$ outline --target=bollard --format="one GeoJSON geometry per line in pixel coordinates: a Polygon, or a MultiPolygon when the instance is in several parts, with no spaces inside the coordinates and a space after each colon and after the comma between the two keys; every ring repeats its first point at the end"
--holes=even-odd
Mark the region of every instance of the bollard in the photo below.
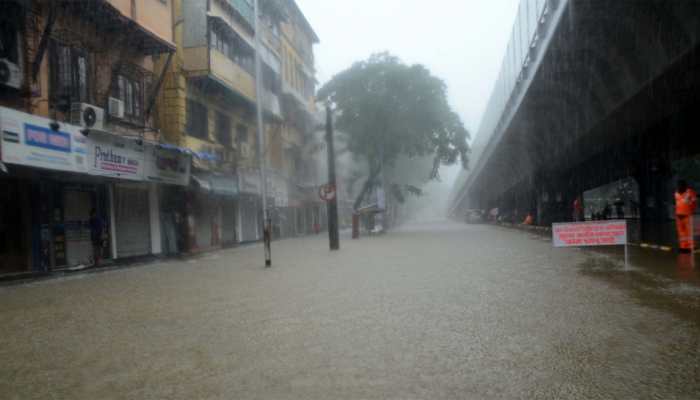
{"type": "Polygon", "coordinates": [[[352,216],[352,239],[359,239],[359,214],[355,213],[352,216]]]}

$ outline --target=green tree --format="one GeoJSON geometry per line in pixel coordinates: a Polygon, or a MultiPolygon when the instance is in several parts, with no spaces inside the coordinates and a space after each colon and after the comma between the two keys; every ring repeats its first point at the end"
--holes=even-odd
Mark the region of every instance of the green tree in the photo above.
{"type": "MultiPolygon", "coordinates": [[[[348,69],[334,76],[318,93],[319,100],[334,102],[337,112],[337,128],[348,135],[347,147],[354,155],[365,160],[368,166],[368,176],[355,202],[356,210],[370,189],[375,185],[384,168],[390,168],[401,155],[414,159],[433,158],[428,171],[416,171],[429,179],[439,179],[439,169],[441,165],[452,165],[459,162],[467,169],[469,148],[467,142],[469,135],[458,115],[449,106],[447,98],[447,87],[442,80],[431,75],[430,71],[422,65],[407,65],[388,53],[373,54],[367,61],[357,62],[348,69]]],[[[402,187],[404,191],[416,193],[415,187],[395,181],[392,185],[392,193],[402,187]]]]}

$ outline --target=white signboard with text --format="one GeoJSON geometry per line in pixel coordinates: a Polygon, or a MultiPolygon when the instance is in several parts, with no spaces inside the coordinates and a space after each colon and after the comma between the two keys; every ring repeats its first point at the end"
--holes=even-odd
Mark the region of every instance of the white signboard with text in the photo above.
{"type": "Polygon", "coordinates": [[[89,149],[89,172],[94,175],[108,176],[122,179],[137,180],[144,180],[144,147],[143,143],[140,144],[135,140],[128,138],[124,138],[114,135],[91,135],[89,149]]]}
{"type": "Polygon", "coordinates": [[[608,220],[604,221],[597,221],[573,223],[556,223],[552,225],[553,243],[554,247],[577,247],[596,246],[627,245],[628,241],[627,232],[627,224],[625,220],[608,220]]]}
{"type": "Polygon", "coordinates": [[[189,155],[174,150],[164,149],[156,146],[148,145],[145,148],[145,178],[150,181],[176,185],[187,186],[189,183],[189,178],[191,162],[189,155]]]}
{"type": "Polygon", "coordinates": [[[0,132],[1,140],[0,144],[1,160],[6,163],[64,171],[83,173],[87,171],[87,149],[86,138],[82,135],[77,127],[66,124],[59,124],[57,129],[51,129],[49,119],[28,114],[5,108],[0,108],[0,132]]]}

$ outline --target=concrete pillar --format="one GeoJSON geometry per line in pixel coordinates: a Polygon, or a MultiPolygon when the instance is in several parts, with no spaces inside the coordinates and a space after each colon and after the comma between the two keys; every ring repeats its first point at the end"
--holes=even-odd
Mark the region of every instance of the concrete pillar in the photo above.
{"type": "Polygon", "coordinates": [[[110,232],[109,234],[112,259],[118,259],[117,248],[116,228],[115,205],[114,188],[114,184],[107,184],[108,190],[109,214],[109,222],[110,232]]]}
{"type": "Polygon", "coordinates": [[[159,193],[157,184],[151,183],[148,188],[149,208],[151,243],[151,253],[155,255],[162,254],[161,219],[160,218],[159,193]]]}

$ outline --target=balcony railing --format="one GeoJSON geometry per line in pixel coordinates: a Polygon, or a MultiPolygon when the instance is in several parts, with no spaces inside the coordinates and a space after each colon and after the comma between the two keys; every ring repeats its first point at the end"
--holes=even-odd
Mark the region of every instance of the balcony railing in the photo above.
{"type": "Polygon", "coordinates": [[[253,0],[227,0],[228,4],[241,15],[241,16],[250,26],[252,29],[254,26],[254,7],[252,3],[253,0]]]}

